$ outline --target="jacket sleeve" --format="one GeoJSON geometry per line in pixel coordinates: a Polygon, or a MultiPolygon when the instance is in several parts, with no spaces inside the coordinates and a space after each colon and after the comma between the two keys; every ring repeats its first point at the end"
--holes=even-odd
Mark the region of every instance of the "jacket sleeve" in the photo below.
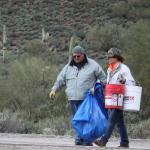
{"type": "Polygon", "coordinates": [[[52,90],[57,91],[61,90],[61,89],[65,84],[66,77],[66,73],[68,66],[67,64],[62,70],[57,77],[57,78],[52,88],[52,90]]]}
{"type": "Polygon", "coordinates": [[[104,84],[106,84],[106,75],[104,71],[101,66],[97,64],[96,69],[95,75],[96,75],[97,80],[98,80],[104,84]]]}
{"type": "Polygon", "coordinates": [[[124,76],[126,80],[125,84],[128,85],[135,85],[136,84],[134,79],[131,73],[129,68],[127,66],[125,69],[124,76]]]}

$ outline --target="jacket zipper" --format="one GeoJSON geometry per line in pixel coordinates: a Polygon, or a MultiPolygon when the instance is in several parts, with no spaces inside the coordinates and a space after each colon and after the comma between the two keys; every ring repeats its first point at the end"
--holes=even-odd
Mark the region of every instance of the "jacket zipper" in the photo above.
{"type": "Polygon", "coordinates": [[[76,87],[75,88],[76,92],[75,96],[77,99],[77,83],[79,71],[77,68],[76,80],[76,87]]]}

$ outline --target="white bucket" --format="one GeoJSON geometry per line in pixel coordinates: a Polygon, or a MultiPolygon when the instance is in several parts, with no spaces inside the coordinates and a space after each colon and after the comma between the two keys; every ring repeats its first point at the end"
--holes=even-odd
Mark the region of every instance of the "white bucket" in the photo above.
{"type": "Polygon", "coordinates": [[[141,99],[142,91],[142,87],[138,86],[132,86],[126,85],[125,88],[124,102],[123,106],[123,110],[128,111],[139,111],[140,109],[141,99]]]}

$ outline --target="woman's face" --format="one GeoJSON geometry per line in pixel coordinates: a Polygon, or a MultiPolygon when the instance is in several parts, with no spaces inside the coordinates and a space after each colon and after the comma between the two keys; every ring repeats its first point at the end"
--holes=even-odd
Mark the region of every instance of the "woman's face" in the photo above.
{"type": "Polygon", "coordinates": [[[110,57],[106,58],[108,59],[108,64],[113,64],[119,61],[118,60],[117,58],[110,57]]]}

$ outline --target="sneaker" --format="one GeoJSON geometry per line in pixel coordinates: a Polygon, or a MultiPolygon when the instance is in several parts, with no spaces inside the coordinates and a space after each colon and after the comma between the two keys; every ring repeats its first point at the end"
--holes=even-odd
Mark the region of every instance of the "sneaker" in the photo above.
{"type": "Polygon", "coordinates": [[[75,145],[83,145],[83,139],[78,139],[80,140],[75,140],[75,145]]]}
{"type": "Polygon", "coordinates": [[[104,147],[105,147],[107,142],[101,139],[100,140],[96,140],[94,143],[99,146],[104,147]]]}
{"type": "Polygon", "coordinates": [[[129,148],[129,144],[120,144],[119,148],[129,148]]]}
{"type": "Polygon", "coordinates": [[[78,141],[79,142],[75,142],[75,145],[83,145],[83,143],[78,141]]]}

